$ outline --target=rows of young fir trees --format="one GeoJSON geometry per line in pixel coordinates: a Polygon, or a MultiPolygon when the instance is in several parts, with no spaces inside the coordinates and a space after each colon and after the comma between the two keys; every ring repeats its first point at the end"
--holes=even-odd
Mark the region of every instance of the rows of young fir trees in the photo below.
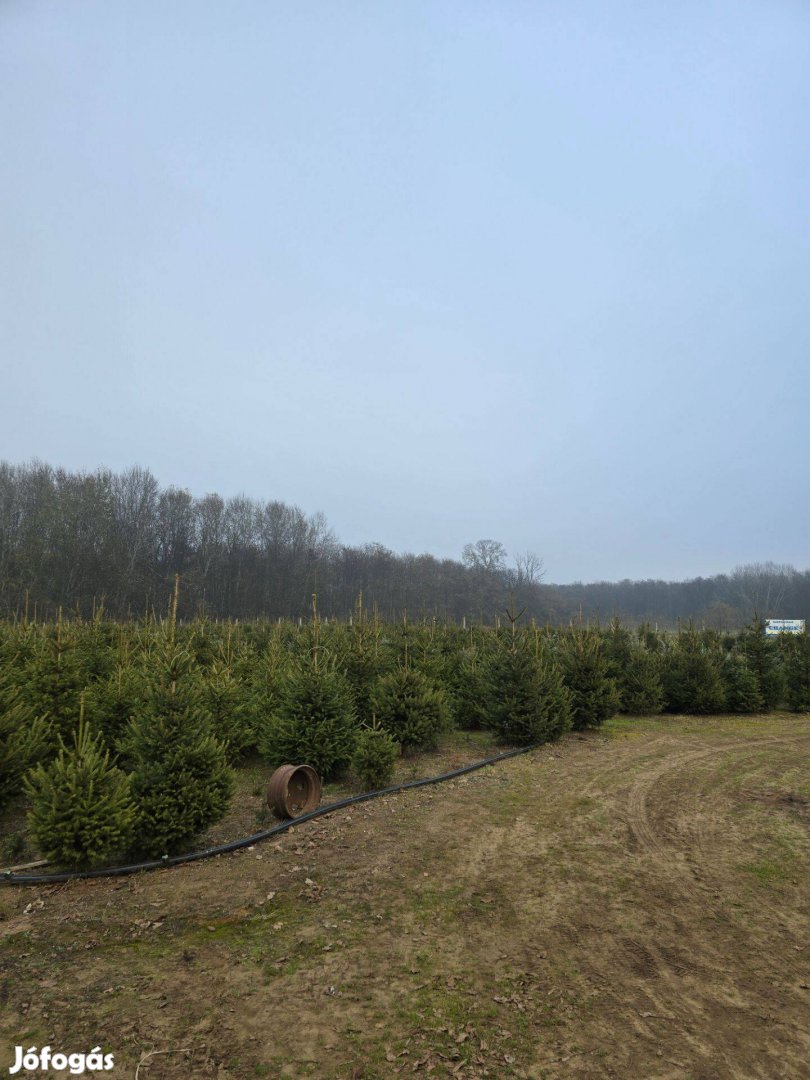
{"type": "Polygon", "coordinates": [[[129,856],[158,857],[183,851],[226,811],[240,762],[259,753],[270,769],[284,763],[310,763],[328,781],[350,770],[367,789],[387,784],[398,755],[431,748],[450,728],[489,729],[504,745],[521,746],[557,739],[567,731],[598,727],[614,713],[758,713],[779,707],[810,712],[810,640],[807,635],[766,637],[758,620],[736,635],[685,625],[674,635],[643,626],[634,632],[616,621],[603,629],[580,624],[563,629],[526,624],[511,609],[496,627],[383,622],[358,608],[350,623],[322,622],[315,610],[307,622],[220,623],[203,619],[178,624],[175,611],[168,620],[115,623],[98,615],[90,621],[0,623],[0,801],[26,805],[31,835],[44,856],[63,865],[84,866],[129,856]]]}
{"type": "Polygon", "coordinates": [[[140,617],[163,606],[175,574],[183,575],[180,617],[191,618],[201,613],[220,618],[306,617],[312,592],[318,591],[323,616],[346,619],[360,590],[389,620],[406,613],[455,621],[488,619],[508,604],[510,593],[537,621],[565,625],[580,616],[605,621],[615,614],[634,625],[646,620],[671,627],[690,618],[717,627],[742,628],[753,609],[768,617],[810,618],[810,572],[768,563],[741,567],[729,574],[677,582],[654,580],[552,585],[543,580],[541,560],[531,552],[509,555],[498,541],[482,540],[466,545],[457,560],[425,554],[397,554],[377,542],[354,547],[340,543],[322,516],[282,502],[207,494],[198,498],[180,487],[162,487],[148,469],[134,467],[119,473],[102,469],[92,473],[73,472],[37,462],[21,465],[0,462],[0,615],[54,617],[59,608],[88,618],[100,600],[114,618],[140,617]]]}

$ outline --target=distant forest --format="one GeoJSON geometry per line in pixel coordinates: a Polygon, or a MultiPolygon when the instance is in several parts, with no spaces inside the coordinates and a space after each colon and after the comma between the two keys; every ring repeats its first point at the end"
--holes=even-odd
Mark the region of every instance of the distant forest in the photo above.
{"type": "Polygon", "coordinates": [[[181,575],[180,615],[247,619],[307,616],[315,592],[321,616],[345,619],[361,605],[385,618],[494,621],[514,597],[516,605],[541,623],[567,623],[574,619],[606,622],[616,615],[629,625],[650,622],[666,628],[690,619],[709,626],[737,630],[756,612],[762,617],[810,617],[810,571],[772,563],[741,566],[727,574],[678,582],[655,580],[554,584],[545,582],[540,557],[529,551],[510,560],[497,539],[468,543],[459,560],[436,558],[428,554],[398,554],[375,542],[356,547],[340,543],[321,514],[312,515],[279,501],[261,502],[242,496],[224,499],[215,493],[196,498],[183,488],[161,486],[148,470],[136,466],[125,471],[68,472],[37,461],[18,466],[0,462],[0,614],[9,617],[49,617],[59,611],[88,617],[101,606],[113,618],[165,613],[176,573],[181,575]]]}

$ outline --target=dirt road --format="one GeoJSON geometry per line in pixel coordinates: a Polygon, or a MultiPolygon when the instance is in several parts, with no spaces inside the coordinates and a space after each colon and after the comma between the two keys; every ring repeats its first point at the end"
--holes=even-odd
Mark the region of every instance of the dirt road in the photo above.
{"type": "Polygon", "coordinates": [[[810,1078],[810,720],[778,714],[761,718],[617,720],[603,733],[575,737],[450,784],[395,796],[305,826],[251,851],[136,878],[39,889],[0,889],[0,1068],[12,1064],[15,1044],[85,1052],[98,1045],[115,1055],[114,1075],[159,1080],[172,1077],[372,1078],[393,1076],[754,1080],[810,1078]]]}

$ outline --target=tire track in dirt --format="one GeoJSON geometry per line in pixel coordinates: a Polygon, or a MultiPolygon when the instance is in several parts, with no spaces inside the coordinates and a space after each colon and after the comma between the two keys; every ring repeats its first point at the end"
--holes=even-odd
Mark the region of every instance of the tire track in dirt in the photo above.
{"type": "Polygon", "coordinates": [[[681,751],[669,757],[655,768],[644,772],[631,787],[626,804],[627,822],[642,855],[648,856],[656,867],[662,869],[669,875],[676,875],[679,883],[685,892],[703,902],[705,898],[703,891],[691,878],[690,874],[684,872],[685,868],[662,841],[651,823],[648,802],[651,793],[663,778],[692,764],[722,752],[730,748],[709,747],[701,750],[681,751]]]}
{"type": "MultiPolygon", "coordinates": [[[[706,1003],[700,988],[708,976],[706,965],[682,961],[690,950],[688,935],[677,950],[664,944],[660,934],[646,935],[643,942],[631,937],[620,938],[620,945],[631,971],[641,981],[650,1004],[641,1014],[665,1018],[691,1060],[703,1069],[710,1067],[714,1076],[748,1076],[729,1053],[727,1048],[716,1043],[711,1048],[711,1059],[707,1058],[707,1048],[701,1031],[706,1015],[706,1003]],[[693,976],[697,977],[697,987],[693,982],[693,976]]],[[[674,868],[680,884],[688,883],[683,892],[686,907],[678,905],[684,923],[689,924],[689,911],[694,905],[704,909],[707,897],[696,887],[691,887],[681,867],[669,857],[649,821],[646,802],[647,794],[663,776],[670,772],[711,755],[712,749],[677,755],[677,760],[661,766],[637,781],[631,790],[628,802],[631,817],[629,823],[643,855],[653,856],[655,868],[663,866],[669,875],[674,868]]],[[[656,1038],[654,1028],[647,1030],[648,1038],[656,1038]]]]}
{"type": "MultiPolygon", "coordinates": [[[[674,855],[672,846],[663,842],[650,820],[649,807],[649,798],[656,786],[667,776],[704,759],[742,750],[755,752],[764,745],[791,745],[792,740],[785,740],[778,737],[739,740],[701,749],[677,752],[661,762],[657,768],[646,772],[636,780],[629,793],[626,810],[628,824],[642,852],[649,856],[667,872],[676,875],[685,892],[706,903],[706,887],[695,882],[692,869],[689,873],[685,858],[681,860],[674,855]]],[[[697,848],[703,852],[700,842],[698,838],[697,848]]]]}
{"type": "MultiPolygon", "coordinates": [[[[570,801],[572,827],[588,832],[591,810],[576,805],[573,795],[598,800],[604,828],[610,817],[629,828],[633,843],[615,854],[651,882],[641,887],[648,897],[646,914],[658,913],[650,922],[614,913],[612,925],[592,926],[575,901],[567,908],[552,896],[541,898],[545,916],[553,920],[559,952],[611,1001],[612,1014],[632,1035],[650,1046],[667,1046],[676,1066],[675,1072],[655,1072],[655,1077],[691,1075],[702,1080],[762,1080],[766,1077],[797,1077],[810,1049],[810,1035],[783,985],[785,950],[781,950],[781,972],[768,959],[767,945],[746,964],[738,961],[750,948],[744,930],[723,921],[722,905],[716,902],[712,868],[696,830],[693,810],[706,801],[707,822],[717,818],[725,787],[712,778],[726,758],[743,762],[774,746],[785,753],[801,749],[793,737],[755,735],[714,741],[677,738],[658,732],[642,740],[613,740],[604,748],[611,764],[591,753],[575,757],[591,774],[579,790],[556,785],[556,793],[570,801]],[[770,1024],[783,1030],[778,1051],[764,1033],[770,1024]],[[617,970],[628,972],[621,993],[613,993],[617,970]]],[[[569,1075],[596,1076],[582,1061],[569,1075]]],[[[635,898],[624,911],[636,912],[635,898]]],[[[508,848],[508,837],[498,838],[508,848]]]]}
{"type": "MultiPolygon", "coordinates": [[[[609,780],[615,775],[626,771],[638,763],[638,758],[632,758],[629,763],[623,756],[619,761],[606,767],[595,773],[590,781],[580,791],[581,797],[590,798],[597,794],[604,781],[609,780]]],[[[658,759],[658,750],[663,745],[677,745],[677,741],[667,734],[661,734],[644,740],[644,749],[650,751],[649,758],[653,761],[658,759]]],[[[625,746],[629,750],[635,750],[633,744],[625,746]]]]}
{"type": "MultiPolygon", "coordinates": [[[[668,878],[676,881],[686,901],[698,905],[703,913],[712,916],[719,914],[722,907],[713,901],[713,891],[709,883],[702,884],[707,856],[705,826],[700,821],[694,836],[696,845],[679,849],[662,838],[651,820],[650,807],[651,796],[663,779],[694,764],[724,755],[743,752],[742,758],[753,756],[765,746],[774,746],[797,750],[810,741],[771,736],[754,739],[737,740],[716,746],[676,753],[637,779],[627,797],[627,821],[642,855],[646,855],[654,868],[663,871],[668,878]],[[691,852],[693,856],[691,863],[687,861],[691,852]],[[694,851],[703,858],[694,858],[694,851]]],[[[638,973],[654,974],[665,988],[665,1006],[680,1028],[686,1044],[690,1042],[689,1029],[705,1015],[705,1003],[693,993],[684,977],[700,966],[689,963],[684,966],[679,958],[683,949],[676,955],[659,941],[648,939],[645,945],[629,939],[623,943],[638,973]]],[[[714,1051],[732,1076],[751,1076],[750,1063],[731,1046],[721,1047],[715,1044],[714,1051]]],[[[810,1051],[810,1034],[798,1024],[783,1019],[776,1022],[790,1029],[806,1050],[810,1051]]],[[[768,999],[755,992],[763,1011],[767,1011],[768,999]]],[[[719,802],[717,786],[709,797],[713,805],[719,802]]],[[[688,935],[682,943],[688,950],[688,935]]],[[[692,1049],[700,1054],[700,1048],[696,1045],[692,1049]]]]}
{"type": "MultiPolygon", "coordinates": [[[[802,754],[810,750],[810,736],[802,738],[778,737],[771,736],[758,741],[775,744],[786,751],[792,751],[797,754],[802,754]]],[[[701,856],[708,858],[708,834],[704,815],[695,814],[695,834],[696,846],[701,856]]],[[[717,806],[725,789],[721,786],[716,784],[709,790],[702,790],[695,795],[704,805],[708,803],[713,807],[717,806]]],[[[759,756],[753,748],[749,754],[745,754],[742,758],[759,756]]]]}

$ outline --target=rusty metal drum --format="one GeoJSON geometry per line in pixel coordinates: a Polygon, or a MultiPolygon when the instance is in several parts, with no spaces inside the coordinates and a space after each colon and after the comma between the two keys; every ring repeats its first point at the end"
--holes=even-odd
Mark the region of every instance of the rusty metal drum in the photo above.
{"type": "Polygon", "coordinates": [[[321,781],[316,771],[309,765],[293,765],[287,764],[278,768],[271,777],[267,791],[267,805],[281,818],[293,818],[309,812],[317,808],[320,802],[322,789],[321,781]]]}

